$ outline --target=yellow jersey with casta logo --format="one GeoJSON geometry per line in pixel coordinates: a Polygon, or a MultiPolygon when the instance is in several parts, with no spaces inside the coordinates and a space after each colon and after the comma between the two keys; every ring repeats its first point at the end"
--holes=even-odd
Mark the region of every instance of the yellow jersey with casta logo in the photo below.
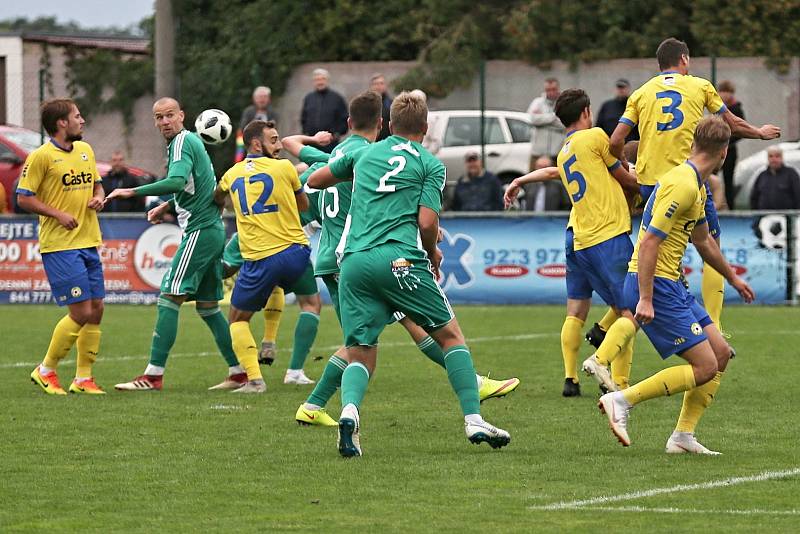
{"type": "Polygon", "coordinates": [[[580,250],[590,247],[625,233],[629,233],[631,228],[630,214],[622,187],[610,173],[621,165],[620,161],[610,153],[609,139],[606,133],[599,127],[570,132],[557,158],[557,165],[562,182],[568,193],[572,206],[568,226],[572,228],[574,235],[574,250],[580,250]]]}
{"type": "Polygon", "coordinates": [[[695,226],[706,223],[705,212],[706,190],[699,173],[691,162],[686,161],[663,176],[655,187],[645,207],[637,240],[629,266],[629,272],[638,272],[638,257],[640,244],[647,231],[664,239],[658,249],[655,276],[677,281],[681,275],[682,262],[691,234],[695,226]]]}
{"type": "Polygon", "coordinates": [[[302,188],[298,175],[294,166],[289,160],[275,159],[269,157],[248,155],[245,160],[237,163],[226,172],[219,183],[220,189],[230,193],[235,214],[241,255],[244,259],[253,261],[265,258],[281,252],[293,244],[307,245],[309,242],[302,229],[295,196],[302,188]]]}
{"type": "Polygon", "coordinates": [[[638,127],[640,138],[636,164],[638,182],[643,185],[655,185],[663,175],[676,166],[682,164],[690,155],[695,130],[706,109],[712,113],[724,113],[727,109],[711,82],[702,78],[682,74],[672,71],[665,71],[654,77],[637,89],[628,99],[626,109],[619,122],[638,127]]]}
{"type": "Polygon", "coordinates": [[[19,181],[17,193],[22,195],[35,196],[46,205],[71,215],[76,219],[78,225],[75,229],[67,230],[54,218],[39,215],[39,232],[40,252],[44,253],[95,247],[103,244],[96,211],[87,206],[94,193],[95,184],[102,181],[97,169],[94,153],[89,144],[81,141],[73,142],[72,150],[66,151],[50,141],[33,151],[28,156],[19,181]]]}

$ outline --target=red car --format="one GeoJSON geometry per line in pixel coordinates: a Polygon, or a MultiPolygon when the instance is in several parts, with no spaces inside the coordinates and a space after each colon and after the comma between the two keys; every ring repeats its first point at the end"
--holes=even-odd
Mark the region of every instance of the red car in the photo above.
{"type": "MultiPolygon", "coordinates": [[[[14,183],[20,175],[27,155],[41,145],[41,137],[39,133],[25,128],[9,125],[0,125],[0,185],[5,189],[7,206],[10,212],[14,203],[12,198],[14,183]]],[[[131,174],[137,177],[144,177],[153,176],[153,174],[140,168],[129,166],[128,169],[131,174]]],[[[111,169],[110,163],[97,161],[97,167],[102,177],[111,169]]],[[[45,141],[50,139],[45,135],[45,141]]]]}

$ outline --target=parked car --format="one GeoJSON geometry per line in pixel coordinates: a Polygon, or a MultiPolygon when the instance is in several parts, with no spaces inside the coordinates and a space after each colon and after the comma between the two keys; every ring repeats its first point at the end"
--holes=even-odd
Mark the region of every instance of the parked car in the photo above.
{"type": "MultiPolygon", "coordinates": [[[[749,209],[750,205],[750,192],[758,175],[767,168],[767,148],[749,156],[739,161],[736,166],[734,174],[734,184],[738,191],[735,198],[735,206],[740,209],[749,209]]],[[[777,146],[783,151],[784,165],[795,168],[800,173],[800,141],[779,143],[777,146]]]]}
{"type": "MultiPolygon", "coordinates": [[[[499,177],[504,184],[519,176],[528,172],[529,160],[531,127],[529,115],[523,112],[496,110],[486,110],[484,117],[485,156],[484,166],[499,177]]],[[[464,172],[464,157],[467,152],[473,150],[480,152],[480,110],[449,110],[428,112],[429,129],[423,144],[447,166],[447,183],[451,188],[464,172]]]]}
{"type": "MultiPolygon", "coordinates": [[[[27,155],[40,146],[42,140],[39,133],[25,128],[11,125],[0,125],[0,184],[5,190],[10,209],[12,204],[13,188],[14,183],[20,175],[27,155]]],[[[140,168],[129,166],[129,172],[137,177],[142,178],[153,176],[154,174],[140,168]]],[[[98,172],[104,176],[111,168],[110,163],[97,161],[98,172]]],[[[45,142],[50,139],[45,135],[45,142]]]]}

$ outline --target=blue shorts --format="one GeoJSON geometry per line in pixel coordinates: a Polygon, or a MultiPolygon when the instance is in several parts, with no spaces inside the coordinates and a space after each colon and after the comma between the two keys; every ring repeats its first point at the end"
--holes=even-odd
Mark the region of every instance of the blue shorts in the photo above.
{"type": "MultiPolygon", "coordinates": [[[[707,195],[707,199],[704,207],[706,220],[709,228],[709,232],[713,238],[718,239],[721,235],[721,228],[716,208],[714,204],[712,195],[709,183],[706,181],[705,186],[707,195]]],[[[655,188],[655,186],[645,185],[640,185],[640,194],[642,198],[642,206],[644,206],[655,188]]]]}
{"type": "Polygon", "coordinates": [[[42,253],[42,261],[51,289],[53,297],[59,306],[69,305],[91,299],[101,299],[105,297],[103,270],[97,247],[42,253]]]}
{"type": "Polygon", "coordinates": [[[567,271],[566,278],[568,299],[581,300],[592,298],[592,291],[596,291],[608,305],[618,307],[623,306],[623,287],[629,264],[633,251],[633,246],[627,234],[621,234],[611,239],[585,249],[575,251],[573,243],[574,235],[572,229],[567,229],[565,242],[567,271]]]}
{"type": "MultiPolygon", "coordinates": [[[[640,325],[663,360],[674,354],[680,354],[708,338],[702,329],[713,323],[708,314],[680,281],[675,281],[660,277],[654,277],[653,304],[655,315],[652,323],[640,325]]],[[[627,273],[624,286],[624,307],[635,313],[639,298],[638,273],[627,273]]]]}
{"type": "Polygon", "coordinates": [[[275,286],[279,286],[285,289],[290,288],[304,273],[310,265],[310,250],[308,246],[293,244],[286,249],[274,255],[255,261],[245,260],[239,272],[231,297],[231,305],[240,310],[254,312],[262,309],[265,305],[275,286]]]}

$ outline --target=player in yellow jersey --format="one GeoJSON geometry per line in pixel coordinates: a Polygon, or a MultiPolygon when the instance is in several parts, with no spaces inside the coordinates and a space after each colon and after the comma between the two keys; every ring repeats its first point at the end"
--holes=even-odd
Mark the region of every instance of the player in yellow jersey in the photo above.
{"type": "MultiPolygon", "coordinates": [[[[581,331],[589,311],[593,292],[597,292],[617,315],[626,315],[633,322],[633,315],[622,308],[622,292],[627,266],[633,247],[629,237],[631,226],[629,209],[624,188],[632,195],[637,191],[636,179],[630,175],[618,159],[610,154],[608,137],[601,129],[593,127],[589,96],[582,89],[569,89],[561,93],[555,105],[555,113],[567,129],[567,138],[557,157],[557,171],[542,172],[538,176],[533,173],[514,180],[506,194],[508,201],[522,183],[545,179],[560,178],[571,199],[572,207],[566,233],[567,285],[567,315],[560,335],[566,375],[563,396],[576,396],[580,394],[577,377],[577,358],[582,337],[581,331]]],[[[613,385],[611,377],[603,367],[596,372],[605,371],[603,381],[613,385]]],[[[626,383],[630,366],[624,374],[626,383]]]]}
{"type": "Polygon", "coordinates": [[[240,250],[244,261],[232,293],[229,319],[232,342],[236,356],[248,375],[248,383],[235,391],[259,393],[265,391],[266,387],[258,363],[258,348],[249,327],[249,321],[253,314],[263,308],[274,287],[279,286],[290,292],[310,266],[310,251],[307,238],[302,230],[299,213],[308,209],[309,201],[291,161],[270,158],[279,140],[274,125],[263,121],[253,121],[245,127],[243,134],[248,153],[246,158],[227,171],[220,181],[215,192],[215,202],[224,206],[225,198],[229,193],[235,211],[240,250]]]}
{"type": "Polygon", "coordinates": [[[677,353],[687,364],[667,368],[623,391],[608,393],[600,398],[598,406],[607,416],[612,430],[624,447],[631,444],[627,431],[628,413],[633,406],[645,400],[686,391],[677,427],[667,442],[666,451],[670,453],[690,453],[715,454],[696,440],[694,430],[700,418],[715,396],[732,351],[705,310],[693,297],[681,281],[681,262],[690,238],[705,262],[722,274],[747,303],[754,299],[754,292],[731,268],[710,233],[705,211],[707,197],[705,185],[710,174],[720,168],[727,154],[730,129],[722,118],[711,116],[701,120],[697,126],[690,158],[661,177],[645,207],[635,249],[630,263],[624,291],[625,308],[635,311],[635,317],[663,359],[677,353]]]}
{"type": "MultiPolygon", "coordinates": [[[[735,135],[744,138],[770,140],[780,136],[780,128],[772,125],[765,125],[759,128],[751,125],[728,110],[709,80],[689,75],[690,59],[688,45],[674,38],[668,38],[659,45],[656,54],[661,72],[636,90],[628,100],[626,109],[611,137],[612,153],[621,158],[625,138],[634,126],[638,126],[640,141],[636,170],[644,203],[648,199],[655,185],[664,174],[687,159],[691,151],[693,133],[705,110],[721,116],[735,135]]],[[[724,282],[722,276],[711,268],[705,267],[703,273],[702,291],[704,304],[715,323],[719,326],[724,295],[724,282]]],[[[710,191],[706,185],[708,196],[706,211],[711,235],[719,242],[721,230],[710,191]]]]}
{"type": "Polygon", "coordinates": [[[39,249],[54,299],[59,306],[67,305],[69,313],[56,324],[44,361],[31,373],[31,379],[48,394],[65,395],[55,371],[59,363],[77,343],[77,375],[68,390],[73,393],[104,394],[103,390],[93,381],[92,368],[98,354],[101,334],[99,327],[103,315],[104,283],[101,261],[97,249],[103,243],[96,212],[102,209],[104,194],[93,151],[89,144],[81,141],[84,121],[77,106],[71,99],[55,99],[44,103],[41,108],[41,122],[51,140],[28,155],[17,189],[17,202],[22,209],[39,215],[39,249]]]}

